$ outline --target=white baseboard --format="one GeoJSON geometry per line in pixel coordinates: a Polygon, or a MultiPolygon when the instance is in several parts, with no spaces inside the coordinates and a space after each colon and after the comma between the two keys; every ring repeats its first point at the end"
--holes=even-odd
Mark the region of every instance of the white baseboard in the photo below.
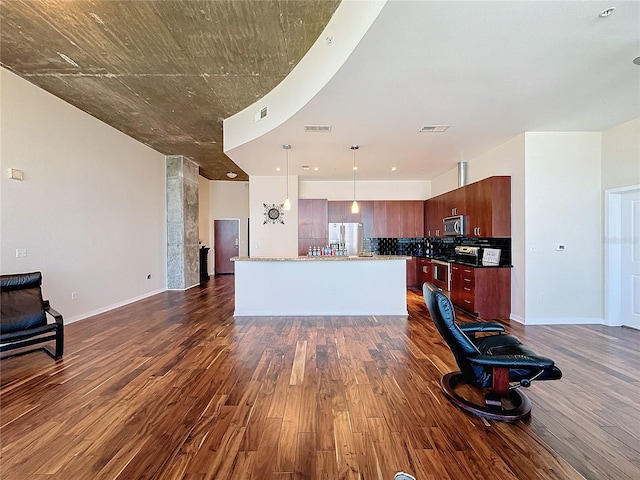
{"type": "Polygon", "coordinates": [[[158,294],[168,290],[164,288],[153,291],[147,293],[136,297],[125,300],[93,311],[87,312],[69,319],[65,318],[63,323],[68,324],[88,318],[129,304],[158,294]]]}
{"type": "Polygon", "coordinates": [[[604,319],[600,318],[572,318],[569,317],[565,318],[549,318],[523,319],[523,321],[516,319],[515,320],[526,325],[571,325],[569,324],[582,325],[591,324],[604,325],[605,323],[604,319]]]}

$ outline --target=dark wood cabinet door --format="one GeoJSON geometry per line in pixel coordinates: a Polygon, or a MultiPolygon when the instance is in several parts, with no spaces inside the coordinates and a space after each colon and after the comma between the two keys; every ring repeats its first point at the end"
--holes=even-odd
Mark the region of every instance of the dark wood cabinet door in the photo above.
{"type": "Polygon", "coordinates": [[[349,223],[362,223],[362,202],[358,202],[359,210],[356,214],[351,212],[353,201],[344,201],[344,222],[349,223]]]}
{"type": "Polygon", "coordinates": [[[469,185],[465,187],[468,220],[467,235],[474,237],[507,237],[511,235],[511,178],[506,176],[495,176],[469,185]]]}
{"type": "Polygon", "coordinates": [[[431,237],[444,237],[443,228],[443,218],[445,218],[445,200],[446,202],[445,194],[433,198],[429,200],[431,202],[430,211],[431,216],[430,223],[431,237]]]}
{"type": "Polygon", "coordinates": [[[358,202],[360,209],[358,213],[352,213],[351,210],[353,201],[328,201],[328,223],[362,223],[362,202],[358,202]]]}
{"type": "Polygon", "coordinates": [[[363,234],[365,238],[371,238],[375,237],[374,232],[374,218],[373,201],[363,201],[359,202],[361,215],[361,221],[363,225],[363,234]]]}
{"type": "Polygon", "coordinates": [[[327,200],[323,199],[300,199],[298,202],[298,234],[299,238],[326,238],[328,231],[327,200]]]}
{"type": "Polygon", "coordinates": [[[298,255],[307,255],[309,246],[323,246],[327,244],[328,238],[328,203],[326,199],[300,199],[298,202],[298,255]]]}
{"type": "Polygon", "coordinates": [[[328,201],[328,223],[343,223],[345,220],[345,202],[341,201],[328,201]]]}
{"type": "Polygon", "coordinates": [[[417,274],[418,280],[418,287],[421,288],[424,283],[427,282],[431,283],[433,279],[431,271],[431,260],[426,258],[418,258],[418,265],[417,263],[418,270],[417,274]]]}
{"type": "Polygon", "coordinates": [[[460,266],[455,264],[451,266],[450,294],[450,298],[453,304],[460,306],[462,305],[462,274],[460,266]]]}
{"type": "Polygon", "coordinates": [[[384,238],[388,237],[387,233],[387,202],[383,201],[373,201],[373,237],[380,238],[384,238]]]}
{"type": "Polygon", "coordinates": [[[418,282],[417,271],[417,257],[413,257],[409,260],[407,260],[406,275],[406,281],[407,287],[416,287],[418,282]]]}
{"type": "Polygon", "coordinates": [[[445,204],[443,208],[443,213],[444,217],[449,216],[459,215],[463,215],[467,214],[466,209],[466,187],[461,187],[463,188],[458,188],[446,194],[446,200],[445,204]]]}
{"type": "Polygon", "coordinates": [[[412,226],[413,232],[411,237],[424,237],[424,201],[412,201],[413,217],[413,222],[412,226]]]}
{"type": "Polygon", "coordinates": [[[403,236],[403,226],[406,222],[405,217],[404,219],[405,212],[403,208],[403,202],[397,201],[386,201],[386,236],[390,238],[399,238],[403,236]]]}

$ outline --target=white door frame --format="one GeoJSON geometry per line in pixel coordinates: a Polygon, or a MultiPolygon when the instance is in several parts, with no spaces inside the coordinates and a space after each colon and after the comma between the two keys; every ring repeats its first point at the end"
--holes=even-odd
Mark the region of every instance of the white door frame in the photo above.
{"type": "Polygon", "coordinates": [[[621,207],[623,194],[640,191],[640,184],[626,187],[609,189],[605,191],[605,227],[604,250],[605,272],[604,285],[605,307],[605,321],[608,326],[621,326],[622,308],[620,267],[622,262],[621,253],[622,229],[621,207]]]}

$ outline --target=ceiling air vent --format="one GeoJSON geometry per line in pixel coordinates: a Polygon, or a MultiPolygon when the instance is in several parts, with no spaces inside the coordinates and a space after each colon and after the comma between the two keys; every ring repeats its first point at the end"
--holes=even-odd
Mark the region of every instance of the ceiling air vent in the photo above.
{"type": "Polygon", "coordinates": [[[332,127],[329,125],[306,125],[304,126],[305,132],[325,132],[330,133],[332,127]]]}
{"type": "Polygon", "coordinates": [[[268,112],[268,108],[269,107],[265,106],[259,112],[255,113],[254,118],[254,122],[257,122],[261,120],[267,116],[268,112]]]}
{"type": "Polygon", "coordinates": [[[446,131],[449,127],[449,125],[425,125],[420,128],[419,132],[421,133],[442,132],[446,131]]]}

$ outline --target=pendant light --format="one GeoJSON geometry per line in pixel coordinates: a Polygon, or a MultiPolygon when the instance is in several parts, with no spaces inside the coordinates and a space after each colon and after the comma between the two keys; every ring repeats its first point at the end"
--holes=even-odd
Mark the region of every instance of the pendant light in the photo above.
{"type": "Polygon", "coordinates": [[[355,160],[356,150],[360,149],[356,143],[350,147],[353,153],[353,202],[351,208],[351,213],[355,214],[359,213],[359,206],[356,200],[356,171],[357,169],[355,160]]]}
{"type": "Polygon", "coordinates": [[[286,150],[286,198],[282,208],[285,210],[291,210],[291,204],[289,198],[289,150],[292,148],[290,144],[285,144],[281,147],[286,150]]]}

